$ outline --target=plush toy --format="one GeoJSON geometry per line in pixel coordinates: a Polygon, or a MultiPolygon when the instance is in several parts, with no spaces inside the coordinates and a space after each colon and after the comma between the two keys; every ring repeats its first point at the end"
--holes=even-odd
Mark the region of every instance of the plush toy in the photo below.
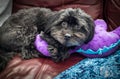
{"type": "MultiPolygon", "coordinates": [[[[107,26],[104,20],[99,19],[95,21],[95,26],[96,24],[95,29],[95,33],[93,39],[87,44],[81,45],[83,46],[78,46],[74,49],[69,50],[70,54],[73,53],[77,52],[78,53],[83,54],[84,56],[92,58],[93,57],[104,57],[109,55],[113,53],[114,53],[114,52],[120,45],[120,27],[119,27],[112,31],[108,32],[105,30],[107,30],[107,26]]],[[[42,40],[43,39],[39,36],[41,35],[37,35],[34,43],[36,47],[36,49],[42,53],[42,54],[46,56],[50,56],[50,54],[47,49],[47,45],[48,46],[46,41],[42,40]]]]}

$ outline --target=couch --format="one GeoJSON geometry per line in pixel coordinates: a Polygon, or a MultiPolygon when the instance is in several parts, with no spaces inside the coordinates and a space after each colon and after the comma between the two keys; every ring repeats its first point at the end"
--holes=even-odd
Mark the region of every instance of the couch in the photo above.
{"type": "MultiPolygon", "coordinates": [[[[70,7],[75,8],[79,8],[83,9],[86,13],[90,14],[94,20],[97,19],[103,19],[107,22],[108,26],[108,31],[113,30],[119,26],[120,24],[120,19],[119,21],[120,15],[120,0],[13,0],[13,13],[17,12],[18,10],[23,8],[38,7],[44,7],[51,8],[53,10],[59,10],[61,9],[70,7]]],[[[0,73],[0,79],[52,79],[60,73],[65,70],[74,65],[87,57],[81,55],[76,53],[77,54],[72,54],[69,58],[64,61],[58,63],[54,63],[50,58],[43,57],[45,58],[37,58],[26,60],[21,59],[19,56],[15,56],[8,64],[5,70],[0,73]]]]}

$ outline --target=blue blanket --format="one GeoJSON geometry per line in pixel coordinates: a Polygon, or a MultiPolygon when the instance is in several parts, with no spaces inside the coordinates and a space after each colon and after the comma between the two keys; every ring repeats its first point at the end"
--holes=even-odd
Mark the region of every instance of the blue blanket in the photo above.
{"type": "Polygon", "coordinates": [[[81,61],[75,65],[64,71],[54,78],[55,79],[120,79],[120,50],[117,51],[117,52],[112,55],[105,58],[92,58],[94,59],[87,58],[81,61]]]}

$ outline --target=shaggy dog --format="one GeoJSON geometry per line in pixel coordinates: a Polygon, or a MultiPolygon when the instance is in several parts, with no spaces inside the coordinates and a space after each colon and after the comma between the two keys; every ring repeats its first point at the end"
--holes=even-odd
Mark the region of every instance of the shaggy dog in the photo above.
{"type": "Polygon", "coordinates": [[[48,42],[48,49],[51,55],[51,58],[56,62],[63,60],[69,56],[68,50],[75,47],[76,46],[81,45],[85,43],[87,43],[93,38],[94,30],[94,23],[91,17],[85,13],[85,12],[80,9],[73,9],[71,8],[65,9],[58,11],[51,11],[50,9],[42,8],[33,8],[29,9],[25,9],[21,10],[9,17],[7,21],[4,23],[2,27],[0,27],[0,50],[2,50],[2,52],[0,52],[0,69],[3,69],[9,60],[15,55],[19,55],[24,59],[28,59],[42,56],[42,54],[35,49],[34,44],[35,37],[36,35],[41,33],[41,37],[48,42]]]}

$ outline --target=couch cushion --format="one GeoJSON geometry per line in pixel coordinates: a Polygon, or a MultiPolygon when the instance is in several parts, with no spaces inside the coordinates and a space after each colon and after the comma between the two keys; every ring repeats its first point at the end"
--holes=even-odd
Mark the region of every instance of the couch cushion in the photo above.
{"type": "Polygon", "coordinates": [[[18,56],[14,57],[14,59],[8,63],[7,67],[2,73],[1,71],[0,78],[1,79],[51,79],[57,75],[61,72],[65,70],[71,66],[75,64],[84,58],[85,57],[78,55],[80,54],[75,54],[71,56],[69,56],[71,57],[66,60],[62,62],[56,63],[55,63],[49,58],[36,58],[28,60],[23,60],[19,57],[18,56]]]}
{"type": "Polygon", "coordinates": [[[106,3],[104,13],[105,16],[104,16],[106,20],[108,25],[109,25],[109,30],[112,30],[118,27],[119,25],[120,27],[120,0],[106,0],[105,5],[106,3]]]}
{"type": "Polygon", "coordinates": [[[24,8],[35,7],[42,7],[51,8],[53,10],[57,10],[65,8],[71,8],[69,7],[76,8],[82,8],[86,12],[91,15],[94,19],[98,18],[102,18],[102,16],[103,10],[102,12],[103,8],[103,6],[102,2],[103,4],[102,0],[14,0],[13,5],[13,12],[15,12],[20,9],[24,8]]]}

